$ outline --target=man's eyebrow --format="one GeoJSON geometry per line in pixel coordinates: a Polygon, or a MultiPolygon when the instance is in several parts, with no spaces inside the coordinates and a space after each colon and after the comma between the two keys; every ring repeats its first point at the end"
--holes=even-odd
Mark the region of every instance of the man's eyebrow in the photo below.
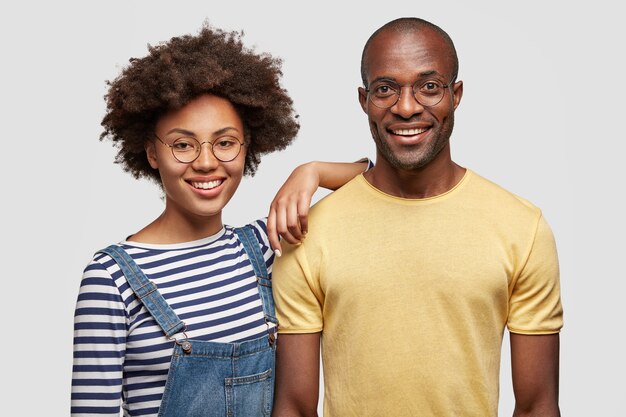
{"type": "Polygon", "coordinates": [[[420,73],[419,76],[420,78],[425,77],[431,76],[434,75],[442,75],[435,70],[431,70],[429,71],[425,71],[420,73]]]}
{"type": "MultiPolygon", "coordinates": [[[[424,71],[419,73],[417,78],[420,79],[427,77],[434,76],[432,75],[442,76],[438,71],[434,70],[427,70],[429,71],[424,71]]],[[[381,76],[372,80],[370,84],[377,82],[384,81],[390,81],[396,83],[397,83],[396,79],[395,77],[387,76],[381,76]]]]}
{"type": "Polygon", "coordinates": [[[369,83],[371,84],[376,82],[385,81],[391,81],[395,83],[396,83],[396,79],[394,77],[386,76],[381,76],[374,79],[369,83]]]}

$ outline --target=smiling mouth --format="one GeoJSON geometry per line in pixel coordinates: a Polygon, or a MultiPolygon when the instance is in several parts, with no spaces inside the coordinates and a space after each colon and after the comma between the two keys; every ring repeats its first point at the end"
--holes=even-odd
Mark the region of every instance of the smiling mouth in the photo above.
{"type": "Polygon", "coordinates": [[[391,130],[391,131],[394,135],[403,136],[411,136],[419,134],[426,132],[429,128],[414,128],[410,129],[399,129],[391,130]]]}
{"type": "Polygon", "coordinates": [[[214,181],[202,182],[191,182],[191,184],[194,188],[199,189],[207,190],[212,189],[217,187],[223,183],[223,180],[212,180],[214,181]]]}

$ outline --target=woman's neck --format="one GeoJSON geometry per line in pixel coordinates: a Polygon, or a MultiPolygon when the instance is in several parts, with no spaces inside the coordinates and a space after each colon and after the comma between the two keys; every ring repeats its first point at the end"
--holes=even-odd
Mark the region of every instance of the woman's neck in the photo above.
{"type": "Polygon", "coordinates": [[[187,242],[201,239],[218,233],[223,227],[221,216],[221,212],[211,216],[198,216],[188,213],[183,214],[166,208],[162,214],[152,222],[135,234],[128,238],[128,240],[142,243],[159,244],[170,244],[187,242]]]}

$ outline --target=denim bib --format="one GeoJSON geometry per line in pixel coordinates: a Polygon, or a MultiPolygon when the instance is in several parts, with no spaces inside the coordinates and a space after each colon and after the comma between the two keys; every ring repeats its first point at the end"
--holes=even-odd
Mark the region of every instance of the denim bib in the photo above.
{"type": "Polygon", "coordinates": [[[159,417],[245,417],[270,416],[273,402],[275,358],[275,328],[269,327],[269,322],[277,324],[269,277],[264,259],[251,226],[234,229],[251,263],[257,279],[257,285],[268,330],[268,334],[259,338],[238,343],[225,343],[189,340],[185,332],[185,325],[166,302],[154,284],[149,280],[130,256],[120,246],[112,245],[100,251],[112,257],[118,265],[135,293],[167,336],[175,343],[164,392],[159,410],[159,417]]]}

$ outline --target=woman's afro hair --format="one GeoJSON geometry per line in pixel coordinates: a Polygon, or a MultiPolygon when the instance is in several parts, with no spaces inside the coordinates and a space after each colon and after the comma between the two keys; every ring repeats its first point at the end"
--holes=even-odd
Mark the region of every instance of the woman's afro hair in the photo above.
{"type": "Polygon", "coordinates": [[[107,109],[102,122],[104,130],[99,139],[110,138],[119,149],[115,161],[136,178],[146,177],[160,183],[159,173],[149,165],[145,152],[145,143],[153,138],[154,128],[159,118],[169,111],[180,108],[193,99],[204,94],[212,94],[229,100],[237,110],[243,122],[245,139],[248,146],[244,171],[246,175],[254,175],[261,155],[286,148],[296,136],[299,126],[291,98],[280,85],[281,71],[281,60],[266,54],[259,54],[244,46],[241,39],[244,32],[229,32],[212,28],[206,22],[197,35],[186,35],[172,38],[168,41],[154,46],[148,45],[149,54],[142,58],[132,58],[116,79],[107,82],[108,91],[105,97],[107,109]]]}

